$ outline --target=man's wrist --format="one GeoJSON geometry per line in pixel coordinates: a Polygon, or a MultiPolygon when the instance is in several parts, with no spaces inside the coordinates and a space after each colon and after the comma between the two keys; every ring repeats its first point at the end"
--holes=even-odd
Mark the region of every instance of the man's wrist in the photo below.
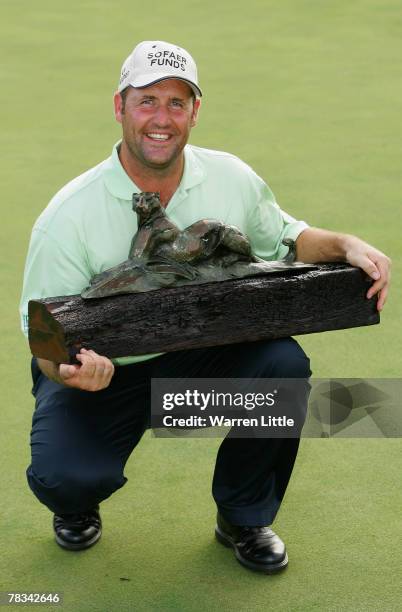
{"type": "Polygon", "coordinates": [[[340,247],[342,251],[342,256],[344,261],[349,261],[349,255],[352,251],[356,249],[357,246],[365,244],[364,242],[355,236],[346,234],[341,234],[340,247]]]}

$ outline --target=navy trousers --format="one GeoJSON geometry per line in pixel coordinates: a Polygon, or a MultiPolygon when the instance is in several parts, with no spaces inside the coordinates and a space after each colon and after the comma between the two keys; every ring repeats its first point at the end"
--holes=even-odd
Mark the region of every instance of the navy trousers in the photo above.
{"type": "MultiPolygon", "coordinates": [[[[31,439],[32,460],[27,472],[29,486],[40,501],[56,514],[64,514],[84,512],[96,506],[125,484],[124,468],[127,460],[149,425],[151,378],[309,378],[311,374],[308,358],[293,338],[174,352],[141,363],[117,367],[109,387],[96,393],[67,388],[49,380],[40,371],[35,360],[32,361],[33,393],[36,403],[32,424],[31,439]]],[[[226,438],[221,443],[217,456],[212,486],[213,497],[221,514],[234,525],[267,525],[272,523],[279,508],[291,475],[300,440],[293,438],[226,438]]],[[[306,392],[294,409],[304,417],[306,412],[309,385],[306,381],[306,392]]]]}

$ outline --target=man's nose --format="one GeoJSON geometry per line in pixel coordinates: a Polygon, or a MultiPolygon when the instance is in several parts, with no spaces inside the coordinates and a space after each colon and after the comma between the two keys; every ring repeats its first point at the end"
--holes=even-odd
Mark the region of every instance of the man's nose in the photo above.
{"type": "Polygon", "coordinates": [[[170,122],[170,116],[168,107],[163,105],[159,105],[156,110],[154,117],[155,124],[159,127],[163,127],[167,126],[170,122]]]}

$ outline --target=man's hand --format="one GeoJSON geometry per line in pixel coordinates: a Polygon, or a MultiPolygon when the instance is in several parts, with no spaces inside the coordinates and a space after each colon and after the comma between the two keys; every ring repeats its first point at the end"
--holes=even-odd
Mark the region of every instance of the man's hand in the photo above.
{"type": "Polygon", "coordinates": [[[299,236],[296,241],[297,260],[307,263],[315,263],[337,261],[346,261],[352,265],[362,269],[375,281],[367,293],[368,300],[378,293],[377,310],[381,311],[385,303],[388,293],[391,275],[390,273],[391,261],[385,254],[356,237],[351,235],[341,234],[316,228],[306,228],[299,236]]]}
{"type": "Polygon", "coordinates": [[[391,266],[391,260],[385,254],[366,243],[355,237],[350,236],[346,242],[346,261],[352,265],[362,269],[375,281],[367,293],[367,299],[378,293],[377,310],[381,311],[386,301],[388,293],[391,276],[390,268],[391,266]]]}
{"type": "Polygon", "coordinates": [[[99,355],[93,351],[82,348],[80,352],[76,355],[76,359],[80,362],[80,365],[58,364],[42,359],[38,359],[38,364],[44,374],[50,379],[60,384],[73,388],[89,391],[97,391],[108,387],[113,376],[114,372],[114,365],[108,358],[99,355]]]}

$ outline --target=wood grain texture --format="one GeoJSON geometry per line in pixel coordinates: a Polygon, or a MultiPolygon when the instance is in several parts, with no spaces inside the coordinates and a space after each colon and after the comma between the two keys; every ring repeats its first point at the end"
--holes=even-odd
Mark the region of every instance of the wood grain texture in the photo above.
{"type": "Polygon", "coordinates": [[[376,296],[369,301],[365,296],[372,281],[359,269],[343,264],[324,264],[314,271],[272,274],[268,276],[164,289],[141,293],[86,300],[77,295],[29,301],[29,341],[33,355],[59,362],[74,362],[74,356],[81,347],[89,348],[110,358],[260,340],[331,330],[376,324],[380,321],[376,306],[376,296]]]}

